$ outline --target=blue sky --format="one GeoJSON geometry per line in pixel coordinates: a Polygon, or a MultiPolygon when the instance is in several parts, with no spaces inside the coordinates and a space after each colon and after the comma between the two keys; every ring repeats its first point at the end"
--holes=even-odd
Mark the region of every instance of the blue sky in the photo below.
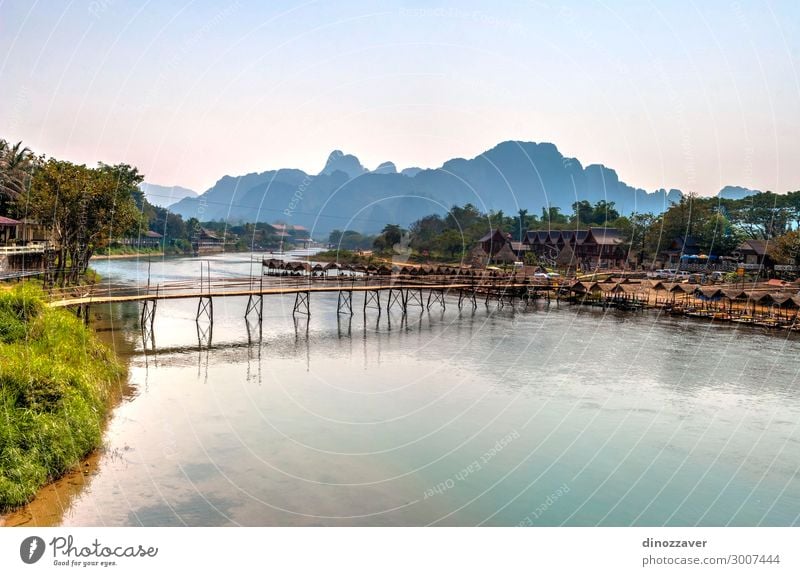
{"type": "Polygon", "coordinates": [[[333,148],[357,155],[369,169],[386,160],[406,166],[436,167],[450,157],[472,157],[503,140],[553,141],[565,155],[613,167],[627,183],[649,189],[674,187],[711,195],[726,183],[780,191],[800,188],[800,2],[730,1],[435,2],[409,1],[340,2],[155,1],[139,3],[116,0],[32,1],[0,0],[0,138],[22,140],[36,151],[79,162],[125,162],[139,166],[151,183],[186,185],[202,192],[220,177],[287,166],[317,172],[333,148]]]}

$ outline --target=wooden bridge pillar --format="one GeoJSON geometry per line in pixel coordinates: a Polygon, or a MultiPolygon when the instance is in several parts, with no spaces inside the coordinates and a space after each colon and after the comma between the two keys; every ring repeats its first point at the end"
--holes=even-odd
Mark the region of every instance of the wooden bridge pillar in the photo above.
{"type": "Polygon", "coordinates": [[[442,309],[446,309],[444,298],[444,290],[431,289],[429,292],[427,303],[427,309],[430,309],[432,303],[440,303],[442,309]]]}
{"type": "Polygon", "coordinates": [[[366,313],[367,308],[372,308],[376,309],[380,312],[381,308],[380,303],[380,290],[365,290],[364,308],[364,313],[366,313]]]}
{"type": "Polygon", "coordinates": [[[351,316],[353,315],[352,304],[352,290],[340,290],[338,294],[337,309],[337,315],[342,314],[348,314],[351,316]]]}
{"type": "Polygon", "coordinates": [[[154,320],[156,311],[157,303],[156,299],[143,300],[140,322],[141,330],[153,330],[154,320]]]}
{"type": "Polygon", "coordinates": [[[297,293],[293,310],[293,316],[297,314],[302,314],[310,317],[310,292],[306,291],[297,293]]]}
{"type": "Polygon", "coordinates": [[[82,320],[87,326],[89,322],[89,304],[87,303],[85,304],[79,304],[76,308],[76,316],[82,320]]]}
{"type": "Polygon", "coordinates": [[[248,301],[245,314],[245,319],[247,319],[251,313],[251,312],[255,312],[257,318],[259,323],[263,322],[262,321],[263,315],[263,294],[252,294],[248,296],[248,301]]]}
{"type": "Polygon", "coordinates": [[[472,304],[472,308],[475,309],[477,308],[476,293],[476,289],[472,289],[471,291],[463,289],[459,289],[459,294],[458,307],[461,311],[464,301],[470,301],[472,304]]]}
{"type": "Polygon", "coordinates": [[[213,301],[211,296],[200,296],[198,304],[197,312],[196,317],[196,321],[200,321],[201,317],[207,318],[210,323],[213,324],[213,301]]]}
{"type": "Polygon", "coordinates": [[[423,299],[422,289],[410,288],[406,289],[404,297],[405,301],[405,309],[407,310],[410,305],[411,305],[412,301],[419,305],[421,309],[425,309],[425,305],[423,299]]]}
{"type": "Polygon", "coordinates": [[[404,314],[407,310],[407,304],[402,289],[397,289],[389,288],[388,294],[387,307],[387,312],[390,311],[393,304],[399,304],[404,314]]]}

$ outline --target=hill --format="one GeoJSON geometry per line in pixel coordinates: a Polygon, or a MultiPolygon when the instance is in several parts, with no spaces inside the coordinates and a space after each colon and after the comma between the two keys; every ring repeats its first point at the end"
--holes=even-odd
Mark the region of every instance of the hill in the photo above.
{"type": "Polygon", "coordinates": [[[579,160],[562,155],[553,143],[506,141],[472,159],[454,158],[435,169],[409,169],[398,172],[393,163],[385,162],[374,171],[367,171],[356,156],[336,150],[332,152],[320,173],[315,175],[292,169],[275,170],[235,177],[226,175],[198,198],[184,198],[170,207],[175,213],[204,220],[253,221],[281,221],[308,227],[316,238],[324,237],[333,229],[353,229],[368,233],[378,231],[388,222],[405,226],[429,213],[444,213],[454,204],[472,203],[482,210],[502,211],[506,214],[515,214],[521,208],[538,214],[544,206],[555,206],[568,214],[573,203],[580,200],[614,202],[620,213],[645,212],[659,213],[681,198],[681,191],[663,189],[650,192],[629,185],[620,179],[614,170],[599,164],[583,166],[579,160]]]}

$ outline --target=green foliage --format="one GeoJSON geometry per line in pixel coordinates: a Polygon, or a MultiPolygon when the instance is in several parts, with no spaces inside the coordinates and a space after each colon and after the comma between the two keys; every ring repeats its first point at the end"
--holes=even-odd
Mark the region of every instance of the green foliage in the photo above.
{"type": "Polygon", "coordinates": [[[349,251],[356,250],[366,250],[371,249],[376,237],[361,234],[355,231],[349,230],[342,231],[340,230],[335,230],[330,233],[328,243],[340,250],[345,250],[349,251]]]}
{"type": "Polygon", "coordinates": [[[800,232],[795,229],[775,239],[775,241],[769,245],[769,256],[777,263],[795,265],[800,261],[800,232]]]}
{"type": "Polygon", "coordinates": [[[42,485],[62,475],[100,444],[104,419],[112,386],[118,382],[124,371],[110,351],[98,342],[80,320],[64,310],[45,308],[40,295],[31,287],[24,284],[0,295],[0,318],[16,317],[23,323],[23,338],[4,339],[0,347],[0,432],[0,511],[27,503],[42,485]]]}
{"type": "Polygon", "coordinates": [[[28,284],[22,284],[14,290],[0,293],[0,341],[5,343],[25,340],[27,336],[27,327],[35,318],[39,316],[43,308],[43,304],[36,290],[28,284]]]}

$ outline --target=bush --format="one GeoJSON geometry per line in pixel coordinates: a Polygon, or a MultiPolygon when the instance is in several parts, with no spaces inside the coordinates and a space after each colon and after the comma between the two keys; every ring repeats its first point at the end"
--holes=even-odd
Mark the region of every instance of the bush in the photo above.
{"type": "Polygon", "coordinates": [[[108,349],[100,343],[80,320],[65,310],[45,308],[40,292],[25,284],[0,295],[0,325],[11,326],[5,333],[0,348],[0,430],[0,511],[27,503],[42,485],[62,475],[100,444],[110,391],[124,373],[123,368],[108,349]]]}

